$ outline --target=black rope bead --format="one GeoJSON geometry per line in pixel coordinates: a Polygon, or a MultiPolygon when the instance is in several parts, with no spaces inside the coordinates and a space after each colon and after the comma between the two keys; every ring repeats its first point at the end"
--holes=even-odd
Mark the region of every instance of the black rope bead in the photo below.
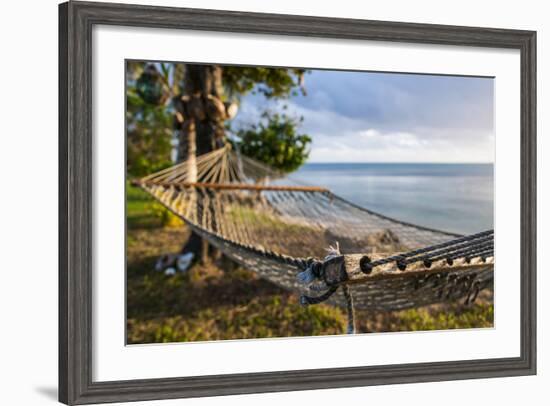
{"type": "Polygon", "coordinates": [[[360,263],[359,263],[361,271],[366,274],[370,274],[372,272],[373,268],[370,258],[368,256],[364,256],[360,259],[360,263]]]}
{"type": "Polygon", "coordinates": [[[407,267],[407,263],[406,262],[402,260],[395,261],[397,266],[400,271],[405,271],[407,267]]]}

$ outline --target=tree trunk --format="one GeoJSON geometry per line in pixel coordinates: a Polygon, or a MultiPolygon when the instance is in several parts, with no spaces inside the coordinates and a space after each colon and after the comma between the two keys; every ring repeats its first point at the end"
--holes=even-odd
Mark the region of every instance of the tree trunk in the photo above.
{"type": "MultiPolygon", "coordinates": [[[[177,153],[177,162],[187,160],[189,164],[189,182],[197,182],[196,157],[223,146],[225,137],[224,122],[227,117],[224,104],[221,99],[223,91],[222,80],[222,67],[213,65],[186,64],[185,69],[183,94],[175,99],[176,115],[176,127],[179,131],[178,136],[179,143],[177,153]]],[[[196,258],[202,258],[203,262],[208,259],[208,247],[206,242],[193,232],[181,252],[193,252],[196,258]]]]}
{"type": "Polygon", "coordinates": [[[183,95],[178,97],[176,108],[182,119],[182,128],[179,133],[178,162],[188,159],[190,155],[190,135],[190,123],[193,122],[196,141],[194,147],[196,155],[201,155],[223,146],[225,134],[224,123],[226,116],[225,107],[221,99],[223,93],[222,78],[222,68],[214,65],[194,65],[186,65],[183,95]]]}

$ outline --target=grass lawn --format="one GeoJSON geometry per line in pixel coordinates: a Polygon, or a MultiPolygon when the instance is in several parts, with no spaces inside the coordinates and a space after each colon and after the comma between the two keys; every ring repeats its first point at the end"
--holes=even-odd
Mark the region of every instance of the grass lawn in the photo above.
{"type": "MultiPolygon", "coordinates": [[[[187,273],[168,276],[154,270],[154,264],[160,255],[179,252],[189,235],[189,231],[182,222],[150,198],[148,194],[128,184],[127,193],[127,343],[158,343],[165,342],[320,335],[340,334],[345,330],[346,318],[343,310],[322,304],[304,307],[299,304],[297,296],[255,276],[253,272],[240,268],[229,271],[224,270],[221,263],[196,264],[187,273]]],[[[481,327],[493,326],[493,307],[491,297],[486,294],[480,296],[474,305],[467,308],[459,304],[449,305],[436,305],[419,309],[385,313],[357,312],[357,325],[359,332],[405,331],[481,327]]]]}

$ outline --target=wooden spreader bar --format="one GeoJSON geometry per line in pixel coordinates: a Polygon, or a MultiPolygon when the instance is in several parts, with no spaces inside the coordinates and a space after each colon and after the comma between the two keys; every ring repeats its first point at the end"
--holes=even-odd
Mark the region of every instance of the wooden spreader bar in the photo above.
{"type": "MultiPolygon", "coordinates": [[[[364,254],[345,254],[333,258],[324,262],[323,267],[324,281],[330,286],[342,284],[356,284],[374,280],[399,278],[404,279],[415,277],[426,276],[433,274],[437,274],[444,275],[453,273],[457,274],[471,272],[469,271],[485,272],[493,269],[494,265],[493,257],[484,261],[479,258],[473,259],[470,264],[460,263],[461,264],[447,265],[444,261],[440,261],[434,266],[430,268],[426,268],[422,263],[417,263],[410,265],[406,271],[400,271],[394,263],[390,263],[377,267],[370,275],[365,275],[360,269],[360,261],[364,254]]],[[[370,258],[377,259],[384,258],[388,254],[369,254],[370,258]]]]}
{"type": "Polygon", "coordinates": [[[329,189],[321,187],[313,186],[268,185],[251,184],[243,183],[214,183],[192,182],[180,182],[176,183],[166,182],[141,182],[137,181],[132,183],[138,186],[172,186],[176,188],[201,188],[223,190],[241,190],[264,191],[286,191],[309,192],[329,192],[329,189]]]}

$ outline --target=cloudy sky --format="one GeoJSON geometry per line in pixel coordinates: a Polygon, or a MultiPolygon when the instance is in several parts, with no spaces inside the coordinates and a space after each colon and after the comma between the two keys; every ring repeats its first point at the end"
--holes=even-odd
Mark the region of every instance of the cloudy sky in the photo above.
{"type": "MultiPolygon", "coordinates": [[[[313,140],[309,162],[494,162],[493,107],[494,79],[465,77],[314,70],[305,76],[306,96],[299,95],[286,101],[289,114],[304,118],[300,131],[312,136],[313,140]]],[[[248,95],[241,102],[240,111],[235,121],[236,127],[258,122],[262,111],[267,108],[276,109],[281,102],[267,102],[262,96],[248,95]]]]}

